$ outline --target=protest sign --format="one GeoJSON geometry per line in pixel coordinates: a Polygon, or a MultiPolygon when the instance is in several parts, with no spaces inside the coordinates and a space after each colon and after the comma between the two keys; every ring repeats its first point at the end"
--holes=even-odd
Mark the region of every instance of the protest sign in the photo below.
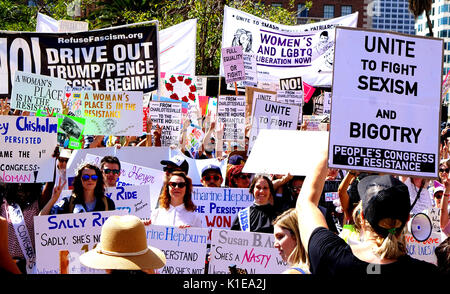
{"type": "Polygon", "coordinates": [[[298,105],[300,106],[299,119],[299,124],[301,124],[302,120],[302,116],[303,96],[303,91],[295,90],[278,90],[277,93],[277,101],[282,103],[289,104],[298,105]]]}
{"type": "Polygon", "coordinates": [[[327,115],[303,115],[303,123],[306,124],[306,130],[309,131],[327,131],[327,123],[323,122],[327,119],[327,115]]]}
{"type": "Polygon", "coordinates": [[[331,112],[329,159],[329,167],[366,171],[382,172],[420,177],[437,177],[437,169],[439,158],[440,114],[440,103],[442,78],[441,73],[442,63],[443,39],[438,39],[373,31],[369,31],[345,28],[336,28],[336,46],[333,85],[333,100],[331,112]],[[348,111],[353,108],[359,111],[348,111]]]}
{"type": "Polygon", "coordinates": [[[147,241],[149,246],[155,247],[163,251],[166,257],[166,262],[165,266],[157,271],[161,274],[205,274],[205,263],[207,248],[208,230],[200,228],[188,228],[182,229],[174,227],[159,226],[155,225],[146,226],[147,241]]]}
{"type": "Polygon", "coordinates": [[[85,213],[38,216],[34,216],[34,226],[35,238],[37,274],[57,274],[64,273],[99,274],[106,272],[103,270],[97,270],[83,266],[79,261],[79,256],[84,253],[94,248],[100,241],[101,227],[108,217],[114,215],[124,215],[125,211],[116,210],[114,211],[89,212],[85,213]],[[68,262],[68,269],[66,267],[68,262]]]}
{"type": "Polygon", "coordinates": [[[24,64],[21,71],[63,79],[66,79],[69,86],[91,86],[93,90],[110,91],[140,91],[147,92],[158,89],[159,79],[159,74],[157,34],[157,26],[151,25],[133,27],[117,28],[110,28],[92,31],[72,33],[1,32],[0,33],[0,74],[1,80],[6,82],[0,84],[0,97],[10,97],[13,81],[20,64],[24,64]]]}
{"type": "Polygon", "coordinates": [[[323,114],[328,114],[328,116],[331,112],[331,98],[332,100],[331,92],[324,92],[323,103],[323,114]]]}
{"type": "Polygon", "coordinates": [[[245,96],[219,96],[218,105],[217,111],[218,121],[219,122],[224,124],[224,129],[223,138],[224,142],[230,141],[232,142],[236,142],[242,146],[244,146],[245,136],[245,110],[246,106],[245,101],[245,96]]]}
{"type": "Polygon", "coordinates": [[[227,83],[227,90],[235,91],[237,87],[239,92],[245,92],[245,87],[247,86],[254,87],[258,87],[258,77],[256,61],[256,55],[251,53],[243,53],[243,59],[245,74],[245,79],[237,82],[235,83],[227,83]]]}
{"type": "Polygon", "coordinates": [[[105,190],[105,195],[113,201],[115,205],[116,210],[124,210],[129,214],[134,215],[142,219],[150,219],[151,211],[152,211],[151,204],[151,190],[150,185],[138,185],[140,186],[132,185],[134,186],[129,186],[107,187],[105,190]]]}
{"type": "Polygon", "coordinates": [[[243,52],[242,47],[238,46],[233,47],[222,48],[222,58],[224,70],[225,79],[226,83],[234,83],[240,81],[245,80],[245,70],[244,65],[243,52]]]}
{"type": "Polygon", "coordinates": [[[252,150],[245,164],[243,171],[245,173],[285,174],[305,176],[310,172],[320,158],[320,151],[325,149],[328,144],[328,132],[319,132],[288,130],[267,130],[263,129],[259,133],[252,150]]]}
{"type": "Polygon", "coordinates": [[[250,152],[252,148],[260,130],[263,129],[296,130],[297,128],[299,118],[300,108],[298,105],[293,105],[259,99],[256,99],[252,122],[252,126],[249,139],[249,147],[248,152],[250,152]]]}
{"type": "Polygon", "coordinates": [[[51,17],[38,12],[36,19],[36,32],[73,32],[88,31],[88,22],[83,21],[63,20],[56,20],[51,17]]]}
{"type": "Polygon", "coordinates": [[[71,116],[65,115],[57,115],[58,121],[58,142],[60,146],[65,147],[71,149],[79,149],[83,148],[81,140],[83,139],[83,136],[85,124],[85,118],[71,116]]]}
{"type": "Polygon", "coordinates": [[[49,112],[62,113],[62,109],[61,100],[64,95],[64,91],[66,84],[66,80],[52,77],[34,74],[26,72],[16,71],[14,78],[10,104],[12,109],[34,112],[36,112],[40,109],[48,110],[49,112]]]}
{"type": "Polygon", "coordinates": [[[181,111],[182,106],[180,102],[167,102],[149,101],[149,114],[152,121],[152,134],[156,127],[158,123],[162,129],[161,140],[161,146],[165,146],[167,147],[173,144],[178,144],[179,140],[181,125],[181,111]]]}
{"type": "Polygon", "coordinates": [[[436,207],[433,207],[428,210],[427,214],[429,217],[431,221],[433,229],[433,232],[439,233],[441,232],[440,223],[440,208],[436,207]]]}
{"type": "Polygon", "coordinates": [[[7,183],[39,183],[53,181],[53,176],[55,165],[55,159],[52,155],[56,145],[57,133],[57,119],[48,117],[16,116],[0,116],[0,139],[1,145],[0,156],[1,160],[0,169],[0,181],[7,183]]]}
{"type": "Polygon", "coordinates": [[[202,223],[203,227],[216,228],[223,228],[227,229],[231,228],[233,222],[238,212],[253,204],[254,199],[253,195],[249,193],[248,189],[236,188],[218,188],[198,187],[194,187],[192,193],[192,201],[197,207],[195,212],[202,216],[202,223]]]}
{"type": "Polygon", "coordinates": [[[116,92],[96,91],[86,91],[81,94],[82,98],[82,114],[86,118],[85,135],[103,135],[126,136],[138,136],[142,135],[142,125],[141,120],[135,119],[143,116],[143,93],[139,91],[116,92]]]}
{"type": "Polygon", "coordinates": [[[159,31],[159,40],[160,44],[159,48],[160,56],[159,55],[160,61],[161,72],[182,73],[193,75],[195,75],[195,71],[197,26],[197,19],[190,19],[175,25],[171,26],[165,29],[159,31]]]}
{"type": "Polygon", "coordinates": [[[198,151],[202,144],[202,141],[205,135],[201,128],[193,124],[190,124],[187,128],[187,141],[186,148],[193,158],[194,154],[198,151]]]}
{"type": "Polygon", "coordinates": [[[248,119],[252,117],[252,115],[254,107],[254,101],[257,99],[264,99],[272,101],[276,101],[276,91],[271,91],[253,87],[246,87],[246,118],[248,119]]]}
{"type": "MultiPolygon", "coordinates": [[[[121,168],[121,172],[119,178],[117,182],[117,187],[124,186],[129,186],[150,185],[150,196],[151,208],[155,208],[163,183],[164,173],[163,171],[126,162],[120,160],[121,168]]],[[[90,154],[86,154],[85,161],[100,166],[100,164],[102,157],[90,154]]]]}
{"type": "MultiPolygon", "coordinates": [[[[259,72],[267,72],[271,75],[279,77],[294,76],[302,76],[303,80],[313,86],[331,86],[334,39],[334,30],[336,26],[357,27],[358,12],[348,15],[309,24],[291,26],[275,23],[227,6],[225,5],[222,36],[222,47],[241,46],[244,53],[255,53],[259,72]]],[[[224,76],[223,68],[221,67],[220,75],[224,76]]]]}
{"type": "Polygon", "coordinates": [[[436,232],[432,232],[430,237],[426,241],[420,242],[415,239],[410,233],[405,234],[406,246],[407,254],[412,257],[421,260],[425,261],[430,263],[437,264],[437,259],[435,253],[435,248],[442,242],[440,234],[436,232]]]}
{"type": "Polygon", "coordinates": [[[280,81],[280,90],[296,90],[303,91],[303,83],[301,77],[295,77],[291,78],[281,78],[280,81]]]}
{"type": "Polygon", "coordinates": [[[209,265],[209,269],[208,273],[213,274],[229,274],[229,266],[235,265],[238,268],[247,270],[247,274],[280,274],[289,267],[287,263],[283,261],[279,254],[278,249],[274,248],[274,238],[273,234],[213,229],[211,239],[211,259],[209,265]]]}
{"type": "Polygon", "coordinates": [[[308,103],[310,99],[314,93],[315,92],[315,88],[311,86],[304,82],[303,83],[304,102],[307,103],[308,103]]]}
{"type": "Polygon", "coordinates": [[[196,80],[195,76],[190,76],[186,74],[182,74],[162,73],[161,74],[162,79],[164,74],[164,79],[161,80],[160,92],[160,96],[167,97],[176,101],[180,101],[198,106],[198,90],[196,84],[196,80]]]}

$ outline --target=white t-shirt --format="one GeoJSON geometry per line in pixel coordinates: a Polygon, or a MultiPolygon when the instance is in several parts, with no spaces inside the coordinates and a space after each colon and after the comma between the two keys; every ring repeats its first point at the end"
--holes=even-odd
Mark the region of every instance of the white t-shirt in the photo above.
{"type": "MultiPolygon", "coordinates": [[[[432,207],[432,197],[430,193],[425,184],[423,188],[422,189],[420,196],[411,212],[412,214],[416,214],[429,209],[432,207]]],[[[409,177],[405,180],[405,184],[408,188],[410,196],[410,200],[411,206],[415,200],[420,187],[416,187],[409,177]]]]}
{"type": "Polygon", "coordinates": [[[188,225],[192,227],[202,227],[202,223],[201,220],[200,215],[192,211],[187,211],[183,203],[182,205],[174,206],[170,205],[169,210],[162,207],[157,208],[157,209],[152,211],[151,218],[151,224],[157,225],[170,226],[174,226],[178,227],[184,225],[188,225]]]}

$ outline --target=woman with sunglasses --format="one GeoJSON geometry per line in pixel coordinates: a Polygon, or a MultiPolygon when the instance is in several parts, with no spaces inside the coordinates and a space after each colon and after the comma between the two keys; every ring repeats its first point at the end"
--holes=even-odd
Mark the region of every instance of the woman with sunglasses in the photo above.
{"type": "Polygon", "coordinates": [[[200,216],[194,212],[196,207],[192,201],[192,181],[183,171],[174,171],[165,183],[162,190],[159,200],[159,207],[152,211],[151,220],[150,224],[158,225],[183,227],[201,227],[202,225],[200,216]]]}
{"type": "Polygon", "coordinates": [[[234,188],[249,188],[251,181],[252,174],[244,173],[243,174],[242,170],[244,166],[242,165],[234,165],[228,170],[227,183],[229,187],[234,188]]]}
{"type": "Polygon", "coordinates": [[[70,197],[66,197],[58,201],[60,194],[65,183],[59,182],[55,188],[51,199],[41,211],[40,215],[56,214],[75,213],[99,211],[115,210],[115,205],[112,199],[105,196],[105,186],[102,171],[96,166],[85,162],[77,171],[74,181],[74,188],[70,197]]]}
{"type": "Polygon", "coordinates": [[[238,230],[252,232],[273,233],[273,225],[272,223],[279,213],[277,211],[274,206],[274,197],[275,191],[271,180],[267,176],[259,174],[254,177],[250,186],[249,191],[254,197],[254,203],[250,206],[238,212],[238,214],[234,220],[230,230],[238,230]]]}

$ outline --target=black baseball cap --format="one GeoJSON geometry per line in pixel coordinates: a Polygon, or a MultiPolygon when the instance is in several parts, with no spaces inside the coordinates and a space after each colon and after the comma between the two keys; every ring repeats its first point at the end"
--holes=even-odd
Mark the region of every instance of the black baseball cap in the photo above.
{"type": "Polygon", "coordinates": [[[397,232],[402,229],[408,220],[411,208],[409,191],[406,185],[398,179],[391,175],[383,175],[381,176],[376,175],[363,178],[358,185],[358,192],[361,198],[364,219],[366,219],[372,227],[376,233],[385,238],[390,232],[397,232]],[[379,222],[387,218],[398,220],[401,222],[401,226],[396,228],[389,228],[379,222]]]}

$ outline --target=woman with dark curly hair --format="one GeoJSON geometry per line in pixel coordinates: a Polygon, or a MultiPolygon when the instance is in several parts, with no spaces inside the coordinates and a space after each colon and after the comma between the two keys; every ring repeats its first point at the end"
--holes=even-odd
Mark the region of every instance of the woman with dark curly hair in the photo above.
{"type": "Polygon", "coordinates": [[[196,207],[192,201],[192,181],[184,172],[178,171],[173,171],[170,177],[164,184],[159,200],[159,208],[152,211],[151,220],[151,224],[158,225],[183,227],[202,227],[200,216],[195,212],[196,207]]]}
{"type": "Polygon", "coordinates": [[[45,207],[41,210],[40,215],[74,213],[97,211],[115,210],[115,205],[112,199],[105,196],[105,188],[102,171],[96,166],[85,162],[77,171],[74,181],[74,188],[70,197],[66,197],[56,203],[59,197],[65,183],[59,182],[57,186],[54,188],[52,197],[45,207]]]}

